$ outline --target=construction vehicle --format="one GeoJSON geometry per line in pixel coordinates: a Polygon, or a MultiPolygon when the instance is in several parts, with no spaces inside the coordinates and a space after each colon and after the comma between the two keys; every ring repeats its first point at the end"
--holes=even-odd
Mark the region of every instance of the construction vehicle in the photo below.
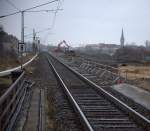
{"type": "Polygon", "coordinates": [[[69,46],[66,42],[65,40],[64,40],[60,42],[55,50],[55,52],[65,52],[69,50],[69,46]],[[64,46],[61,45],[65,44],[64,45],[64,46]]]}
{"type": "Polygon", "coordinates": [[[71,56],[75,56],[75,51],[70,49],[70,47],[66,42],[65,40],[64,40],[60,42],[55,50],[55,52],[58,52],[65,53],[65,55],[71,56]],[[64,45],[64,46],[61,45],[65,44],[64,45]]]}

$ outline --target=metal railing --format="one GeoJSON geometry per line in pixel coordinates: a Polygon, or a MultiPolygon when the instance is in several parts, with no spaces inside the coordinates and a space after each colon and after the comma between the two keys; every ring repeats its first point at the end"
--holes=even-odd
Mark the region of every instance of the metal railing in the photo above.
{"type": "Polygon", "coordinates": [[[19,77],[6,91],[0,98],[0,131],[5,131],[9,125],[11,118],[12,118],[17,107],[19,102],[25,91],[26,90],[23,85],[24,84],[23,80],[24,82],[24,73],[25,75],[24,71],[19,77]]]}

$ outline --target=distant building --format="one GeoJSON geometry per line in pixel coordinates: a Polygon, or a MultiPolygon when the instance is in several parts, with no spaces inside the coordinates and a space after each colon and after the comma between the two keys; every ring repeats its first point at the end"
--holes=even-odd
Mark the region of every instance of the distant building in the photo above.
{"type": "Polygon", "coordinates": [[[148,40],[146,40],[145,45],[147,49],[150,49],[150,41],[148,40]]]}
{"type": "Polygon", "coordinates": [[[123,29],[122,27],[122,32],[120,40],[120,46],[123,47],[124,47],[124,42],[125,42],[123,29]]]}
{"type": "Polygon", "coordinates": [[[107,44],[103,43],[99,43],[97,44],[89,44],[85,46],[86,50],[90,50],[89,51],[91,50],[96,51],[100,51],[101,53],[110,54],[108,55],[113,55],[118,48],[120,48],[120,46],[115,44],[107,44]]]}

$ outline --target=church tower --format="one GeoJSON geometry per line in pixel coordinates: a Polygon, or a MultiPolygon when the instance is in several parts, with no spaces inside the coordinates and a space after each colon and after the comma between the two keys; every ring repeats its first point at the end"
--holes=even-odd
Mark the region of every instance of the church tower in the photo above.
{"type": "Polygon", "coordinates": [[[124,42],[125,42],[123,29],[122,27],[122,32],[121,36],[120,41],[121,48],[124,47],[124,42]]]}

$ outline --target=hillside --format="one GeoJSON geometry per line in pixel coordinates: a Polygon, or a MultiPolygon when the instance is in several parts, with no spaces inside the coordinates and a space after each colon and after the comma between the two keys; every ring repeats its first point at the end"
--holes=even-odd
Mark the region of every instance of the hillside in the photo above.
{"type": "Polygon", "coordinates": [[[17,59],[17,47],[18,39],[14,36],[7,33],[1,28],[0,31],[0,69],[2,69],[6,68],[11,65],[14,66],[20,62],[17,59]]]}

